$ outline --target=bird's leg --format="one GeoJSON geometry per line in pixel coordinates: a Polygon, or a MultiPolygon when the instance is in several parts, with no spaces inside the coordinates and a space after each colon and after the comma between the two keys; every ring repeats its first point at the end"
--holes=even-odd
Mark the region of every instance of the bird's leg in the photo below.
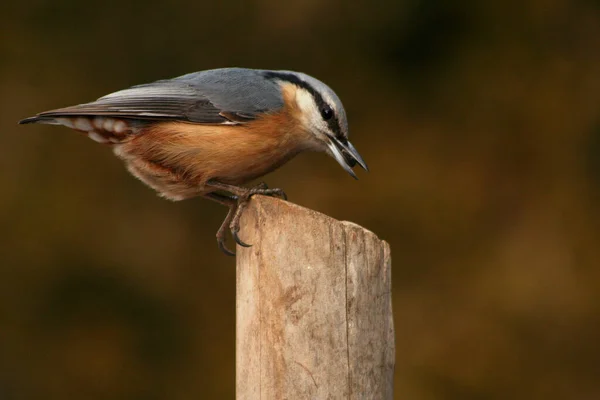
{"type": "Polygon", "coordinates": [[[228,192],[235,196],[237,202],[235,209],[230,207],[230,211],[224,223],[228,222],[234,240],[241,246],[245,247],[249,247],[252,245],[247,244],[240,239],[238,235],[240,228],[240,221],[242,213],[247,206],[251,197],[257,194],[271,196],[278,196],[287,201],[287,197],[285,193],[282,189],[268,189],[267,185],[263,182],[254,187],[250,188],[241,187],[222,183],[213,180],[209,180],[206,185],[216,189],[228,192]]]}
{"type": "Polygon", "coordinates": [[[235,256],[235,253],[228,249],[225,243],[225,239],[226,231],[229,226],[232,219],[236,213],[236,211],[238,208],[238,201],[237,197],[233,196],[227,196],[215,193],[209,193],[204,195],[204,197],[210,199],[230,208],[227,215],[216,234],[219,249],[227,255],[231,256],[235,256]]]}

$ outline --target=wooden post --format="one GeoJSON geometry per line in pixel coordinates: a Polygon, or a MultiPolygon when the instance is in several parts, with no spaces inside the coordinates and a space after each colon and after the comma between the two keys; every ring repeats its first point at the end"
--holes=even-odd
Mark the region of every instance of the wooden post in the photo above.
{"type": "Polygon", "coordinates": [[[391,259],[389,245],[371,232],[353,223],[337,221],[327,216],[278,199],[256,196],[242,216],[240,237],[254,246],[247,248],[237,247],[237,327],[236,350],[236,388],[238,400],[271,399],[392,399],[395,352],[391,297],[391,259]]]}

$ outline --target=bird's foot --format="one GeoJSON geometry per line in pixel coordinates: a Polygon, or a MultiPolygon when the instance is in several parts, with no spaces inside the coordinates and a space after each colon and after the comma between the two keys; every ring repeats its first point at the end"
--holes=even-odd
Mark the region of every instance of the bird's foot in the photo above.
{"type": "Polygon", "coordinates": [[[271,189],[263,182],[251,188],[247,188],[230,185],[212,181],[206,183],[216,189],[226,191],[233,194],[234,196],[211,195],[210,198],[230,207],[226,217],[216,235],[219,248],[226,254],[232,256],[236,254],[228,249],[225,243],[226,230],[228,226],[232,235],[236,243],[243,247],[251,247],[252,245],[248,244],[241,240],[239,236],[241,215],[248,205],[252,196],[257,195],[263,195],[277,197],[287,200],[287,196],[283,190],[277,188],[271,189]]]}
{"type": "Polygon", "coordinates": [[[235,256],[235,252],[231,251],[225,244],[226,240],[226,232],[232,219],[237,207],[238,206],[234,205],[230,207],[226,217],[222,223],[219,229],[216,234],[216,237],[219,249],[224,253],[229,256],[235,256]]]}
{"type": "Polygon", "coordinates": [[[236,243],[244,247],[251,247],[251,245],[246,243],[239,238],[240,222],[242,214],[248,205],[252,196],[259,194],[261,195],[282,197],[281,198],[287,201],[287,196],[283,190],[276,188],[270,190],[264,182],[256,186],[245,190],[244,192],[237,195],[237,206],[234,214],[230,222],[230,230],[236,243]]]}

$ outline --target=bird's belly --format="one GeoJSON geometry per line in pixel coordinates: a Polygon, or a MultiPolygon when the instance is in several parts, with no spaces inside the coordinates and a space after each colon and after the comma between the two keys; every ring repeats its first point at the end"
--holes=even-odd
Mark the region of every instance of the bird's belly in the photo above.
{"type": "Polygon", "coordinates": [[[226,184],[241,185],[276,169],[296,154],[295,148],[274,137],[255,137],[242,130],[232,134],[206,135],[162,135],[144,134],[135,139],[114,146],[114,151],[117,156],[125,161],[128,169],[133,175],[157,191],[162,196],[172,200],[181,200],[205,194],[214,190],[205,184],[210,178],[226,184]]]}
{"type": "Polygon", "coordinates": [[[278,168],[294,156],[296,152],[287,152],[275,147],[271,149],[264,149],[261,151],[247,153],[242,156],[236,152],[223,158],[219,158],[211,159],[210,166],[206,172],[208,179],[214,179],[220,182],[235,185],[241,185],[264,175],[278,168]]]}

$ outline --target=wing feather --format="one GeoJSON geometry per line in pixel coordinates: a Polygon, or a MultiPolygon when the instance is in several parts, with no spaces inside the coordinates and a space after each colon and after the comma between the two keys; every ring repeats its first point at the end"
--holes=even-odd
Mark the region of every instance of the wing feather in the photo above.
{"type": "Polygon", "coordinates": [[[222,110],[214,106],[209,99],[200,95],[194,89],[187,86],[178,84],[162,85],[148,84],[126,89],[100,98],[93,102],[47,111],[29,119],[22,121],[24,123],[64,117],[91,116],[103,116],[115,118],[123,118],[141,120],[150,120],[172,119],[199,123],[214,124],[224,123],[228,120],[219,114],[222,110]]]}
{"type": "Polygon", "coordinates": [[[264,78],[258,70],[252,70],[231,68],[194,73],[175,78],[136,86],[109,94],[92,102],[43,112],[33,117],[22,120],[20,123],[56,123],[56,118],[85,117],[99,116],[134,120],[139,122],[161,120],[175,120],[203,124],[241,124],[254,120],[259,113],[272,111],[283,106],[283,101],[280,92],[274,83],[264,78]]]}

